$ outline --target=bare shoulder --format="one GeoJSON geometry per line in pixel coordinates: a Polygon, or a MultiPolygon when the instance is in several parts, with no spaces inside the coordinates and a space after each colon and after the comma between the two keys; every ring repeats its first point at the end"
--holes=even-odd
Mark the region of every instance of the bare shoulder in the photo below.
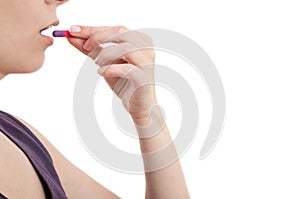
{"type": "Polygon", "coordinates": [[[30,162],[26,156],[19,147],[14,144],[7,136],[0,132],[0,159],[1,157],[0,166],[0,192],[9,198],[27,198],[38,199],[45,198],[43,187],[40,181],[38,176],[30,162]]]}
{"type": "Polygon", "coordinates": [[[39,131],[29,124],[22,119],[18,118],[26,127],[30,129],[46,148],[49,152],[53,160],[54,166],[60,178],[63,187],[68,197],[73,199],[90,198],[90,199],[103,197],[108,199],[112,198],[119,198],[113,193],[94,180],[79,169],[68,160],[48,141],[39,131]]]}

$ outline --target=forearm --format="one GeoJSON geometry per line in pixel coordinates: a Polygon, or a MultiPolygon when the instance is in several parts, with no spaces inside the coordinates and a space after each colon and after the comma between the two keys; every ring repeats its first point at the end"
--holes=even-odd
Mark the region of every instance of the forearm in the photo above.
{"type": "Polygon", "coordinates": [[[96,64],[100,66],[98,73],[104,77],[109,86],[116,94],[121,99],[124,106],[131,116],[137,127],[137,131],[140,138],[140,144],[144,162],[146,181],[146,198],[161,199],[175,199],[177,198],[184,199],[189,197],[183,174],[178,158],[177,154],[168,130],[161,115],[160,111],[153,111],[153,105],[156,105],[154,69],[155,67],[155,53],[152,38],[143,33],[135,31],[131,31],[124,27],[97,27],[79,26],[79,31],[71,32],[72,36],[67,40],[78,49],[85,54],[96,60],[96,64]],[[106,43],[114,43],[115,45],[98,49],[100,43],[101,45],[106,43]],[[148,115],[149,109],[153,114],[148,115]],[[123,82],[124,78],[126,83],[123,82]]]}
{"type": "MultiPolygon", "coordinates": [[[[139,135],[140,135],[140,146],[143,156],[145,172],[146,182],[146,199],[174,199],[178,198],[183,199],[189,198],[189,195],[185,181],[183,173],[177,153],[172,141],[170,134],[161,114],[159,110],[156,113],[151,115],[151,119],[155,124],[159,128],[151,128],[153,135],[148,134],[150,133],[149,129],[136,127],[139,135]]],[[[147,119],[143,121],[140,120],[137,122],[140,126],[149,122],[147,119]]]]}

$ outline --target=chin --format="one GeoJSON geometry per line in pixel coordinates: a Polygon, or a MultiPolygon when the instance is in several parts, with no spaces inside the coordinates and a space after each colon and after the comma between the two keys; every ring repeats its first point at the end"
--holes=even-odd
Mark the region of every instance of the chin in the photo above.
{"type": "Polygon", "coordinates": [[[17,74],[18,73],[32,73],[37,71],[41,68],[44,63],[45,58],[44,55],[42,56],[36,57],[33,59],[27,60],[25,63],[27,64],[20,65],[18,68],[17,74]]]}

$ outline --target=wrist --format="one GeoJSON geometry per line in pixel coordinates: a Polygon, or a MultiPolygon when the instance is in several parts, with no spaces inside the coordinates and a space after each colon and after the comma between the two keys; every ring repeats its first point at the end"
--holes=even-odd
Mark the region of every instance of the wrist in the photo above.
{"type": "Polygon", "coordinates": [[[128,108],[128,112],[130,115],[135,125],[141,126],[145,126],[149,124],[151,121],[151,117],[155,116],[154,115],[153,116],[154,112],[157,117],[160,113],[160,109],[159,106],[155,97],[149,96],[148,97],[144,97],[141,101],[143,103],[139,103],[139,101],[135,102],[131,102],[128,108]]]}
{"type": "Polygon", "coordinates": [[[143,115],[132,117],[134,123],[136,127],[139,137],[139,138],[143,139],[144,138],[150,138],[158,134],[165,125],[165,123],[164,118],[158,105],[156,105],[152,107],[146,115],[143,115]]]}

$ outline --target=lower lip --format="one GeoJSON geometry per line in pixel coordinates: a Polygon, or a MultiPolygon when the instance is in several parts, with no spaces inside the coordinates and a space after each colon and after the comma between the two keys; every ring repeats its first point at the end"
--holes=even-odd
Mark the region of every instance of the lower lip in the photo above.
{"type": "Polygon", "coordinates": [[[51,37],[43,35],[41,35],[47,42],[49,46],[53,45],[54,41],[55,40],[51,37]]]}

